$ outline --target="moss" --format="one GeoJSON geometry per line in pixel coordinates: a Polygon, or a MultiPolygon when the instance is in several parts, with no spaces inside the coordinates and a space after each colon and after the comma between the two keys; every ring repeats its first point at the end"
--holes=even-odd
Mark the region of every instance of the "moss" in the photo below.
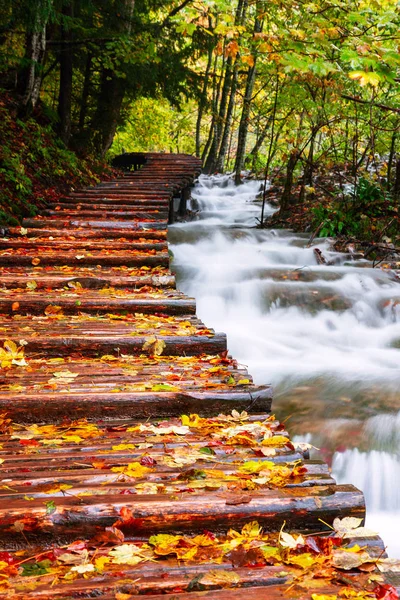
{"type": "Polygon", "coordinates": [[[53,130],[50,124],[44,124],[33,118],[23,121],[16,118],[16,111],[11,97],[0,91],[0,225],[18,225],[23,218],[37,215],[40,209],[55,201],[73,188],[95,184],[101,179],[109,179],[113,174],[111,168],[106,164],[93,159],[80,157],[65,147],[53,130]]]}

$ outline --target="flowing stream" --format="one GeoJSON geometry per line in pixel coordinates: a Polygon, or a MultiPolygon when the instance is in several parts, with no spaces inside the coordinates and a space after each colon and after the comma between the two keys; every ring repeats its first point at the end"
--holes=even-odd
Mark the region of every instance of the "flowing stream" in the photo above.
{"type": "MultiPolygon", "coordinates": [[[[197,299],[197,314],[208,326],[227,333],[229,351],[242,364],[247,366],[256,384],[271,383],[274,387],[274,411],[280,420],[287,419],[287,427],[294,439],[310,442],[318,448],[312,454],[329,462],[338,483],[352,483],[364,491],[367,503],[367,526],[380,533],[387,544],[390,556],[400,556],[400,285],[393,274],[372,268],[367,261],[349,261],[349,256],[329,251],[326,239],[317,239],[308,247],[309,234],[296,234],[288,230],[256,229],[257,220],[260,216],[259,182],[249,181],[236,188],[228,176],[201,177],[193,192],[192,208],[198,209],[198,219],[173,226],[169,230],[170,246],[174,256],[172,267],[176,273],[179,288],[197,299]],[[313,247],[318,247],[334,264],[330,266],[319,266],[315,258],[313,247]]],[[[267,204],[266,215],[276,210],[267,204]]]]}

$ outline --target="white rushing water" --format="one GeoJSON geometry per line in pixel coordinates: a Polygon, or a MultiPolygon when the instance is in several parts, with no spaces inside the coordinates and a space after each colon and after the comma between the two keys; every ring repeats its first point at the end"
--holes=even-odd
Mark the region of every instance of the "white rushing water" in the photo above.
{"type": "MultiPolygon", "coordinates": [[[[291,417],[288,423],[291,434],[309,438],[321,451],[321,455],[333,468],[334,475],[340,483],[354,483],[366,493],[369,527],[378,529],[388,544],[391,555],[400,555],[400,543],[397,539],[396,525],[400,529],[400,416],[396,417],[400,401],[400,286],[393,274],[370,268],[366,262],[348,263],[348,256],[328,251],[327,240],[314,240],[312,247],[308,247],[308,235],[285,230],[255,229],[260,213],[260,202],[255,200],[260,189],[260,182],[249,181],[236,188],[227,176],[201,177],[193,192],[193,207],[198,209],[198,219],[170,227],[170,245],[179,288],[197,299],[197,314],[208,326],[227,333],[229,350],[239,362],[247,366],[257,384],[272,383],[275,389],[274,408],[280,419],[291,417]],[[316,246],[334,262],[333,266],[318,266],[314,252],[316,246]]],[[[266,216],[276,210],[267,204],[266,216]]]]}

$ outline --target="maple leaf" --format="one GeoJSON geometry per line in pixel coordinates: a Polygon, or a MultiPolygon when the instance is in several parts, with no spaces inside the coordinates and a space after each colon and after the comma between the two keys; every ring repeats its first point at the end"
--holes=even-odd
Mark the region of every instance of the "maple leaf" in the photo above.
{"type": "Polygon", "coordinates": [[[133,462],[126,465],[119,467],[111,467],[111,471],[125,475],[129,477],[136,478],[141,478],[146,473],[151,471],[153,469],[141,465],[140,462],[133,462]]]}
{"type": "Polygon", "coordinates": [[[352,517],[346,517],[342,519],[336,517],[333,522],[333,526],[334,530],[338,533],[338,535],[344,538],[371,537],[378,535],[379,534],[364,527],[360,527],[362,520],[358,518],[352,517]]]}
{"type": "Polygon", "coordinates": [[[303,536],[299,535],[295,537],[292,535],[283,531],[281,531],[279,537],[279,543],[282,547],[286,548],[293,549],[297,548],[297,546],[301,546],[305,544],[305,540],[303,536]]]}
{"type": "Polygon", "coordinates": [[[122,531],[115,527],[108,527],[103,531],[99,531],[94,537],[89,540],[88,545],[92,546],[92,545],[96,546],[106,544],[111,544],[113,545],[122,543],[124,540],[124,535],[122,531]]]}
{"type": "Polygon", "coordinates": [[[77,565],[71,568],[70,571],[72,572],[76,572],[80,574],[82,574],[95,571],[95,567],[93,564],[89,563],[87,564],[81,565],[77,565]]]}
{"type": "Polygon", "coordinates": [[[114,564],[124,564],[133,566],[141,562],[145,561],[150,560],[151,556],[147,557],[144,553],[144,548],[138,546],[134,544],[124,544],[114,548],[109,552],[108,556],[111,557],[111,562],[114,564]]]}
{"type": "Polygon", "coordinates": [[[364,551],[360,551],[359,546],[355,546],[350,549],[338,549],[333,551],[332,564],[337,568],[345,570],[350,570],[359,567],[364,563],[371,562],[371,558],[368,553],[364,551]]]}
{"type": "Polygon", "coordinates": [[[18,347],[16,343],[11,340],[5,340],[3,343],[3,348],[0,348],[0,364],[2,368],[11,368],[11,366],[27,366],[27,363],[24,357],[24,351],[22,347],[18,347]]]}

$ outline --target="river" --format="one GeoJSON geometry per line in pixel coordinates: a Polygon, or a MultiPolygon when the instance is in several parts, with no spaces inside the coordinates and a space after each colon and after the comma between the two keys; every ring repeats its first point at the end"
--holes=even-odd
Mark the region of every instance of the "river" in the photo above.
{"type": "MultiPolygon", "coordinates": [[[[210,327],[227,333],[229,352],[242,364],[247,366],[257,385],[271,383],[274,387],[273,411],[281,421],[287,420],[287,429],[295,439],[310,442],[317,448],[311,455],[327,460],[338,483],[352,483],[364,491],[367,504],[367,526],[379,532],[387,544],[390,556],[400,556],[400,370],[400,285],[392,273],[372,268],[367,261],[349,261],[348,255],[330,252],[328,240],[318,238],[308,247],[309,234],[296,234],[288,230],[258,229],[254,228],[260,215],[259,181],[248,181],[237,188],[227,176],[201,177],[192,194],[192,206],[199,210],[195,220],[170,227],[169,238],[173,255],[172,270],[176,273],[178,288],[197,299],[197,315],[210,327]],[[318,266],[313,250],[317,246],[335,265],[318,266]]],[[[266,216],[276,209],[267,204],[266,216]]]]}

